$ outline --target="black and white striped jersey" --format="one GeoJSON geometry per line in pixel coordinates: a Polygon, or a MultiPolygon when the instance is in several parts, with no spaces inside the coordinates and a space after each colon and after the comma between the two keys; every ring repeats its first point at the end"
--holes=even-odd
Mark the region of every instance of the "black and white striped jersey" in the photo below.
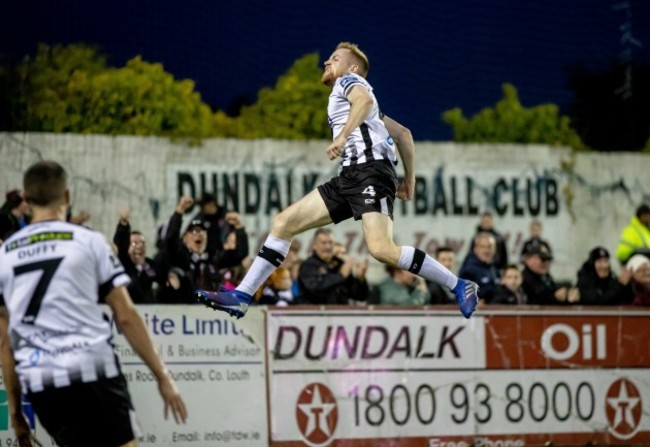
{"type": "Polygon", "coordinates": [[[103,378],[115,377],[120,373],[118,361],[111,342],[112,330],[108,319],[99,304],[113,288],[128,284],[130,280],[117,257],[112,252],[103,235],[84,227],[61,221],[47,221],[29,225],[13,235],[0,246],[0,303],[8,309],[10,339],[16,362],[16,368],[24,390],[39,391],[45,388],[66,386],[76,382],[91,382],[103,378]]]}
{"type": "Polygon", "coordinates": [[[329,98],[328,107],[328,118],[334,139],[338,136],[348,119],[351,105],[347,98],[348,94],[354,86],[361,86],[368,91],[373,100],[373,106],[371,112],[362,124],[352,132],[347,141],[342,157],[341,166],[349,166],[363,163],[373,160],[388,160],[396,164],[396,147],[385,126],[372,87],[363,77],[353,73],[349,73],[336,80],[329,98]]]}

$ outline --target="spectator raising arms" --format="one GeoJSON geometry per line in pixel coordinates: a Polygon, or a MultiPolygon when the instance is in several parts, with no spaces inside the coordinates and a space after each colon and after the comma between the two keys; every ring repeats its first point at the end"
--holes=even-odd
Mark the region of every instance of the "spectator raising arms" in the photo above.
{"type": "Polygon", "coordinates": [[[218,205],[215,195],[204,193],[200,198],[198,202],[200,209],[198,213],[194,216],[192,220],[198,220],[203,221],[208,235],[208,246],[207,251],[212,254],[223,249],[223,244],[228,234],[232,229],[226,218],[227,213],[226,209],[218,205]]]}
{"type": "Polygon", "coordinates": [[[193,289],[200,287],[217,288],[221,280],[220,269],[237,266],[248,256],[248,237],[243,224],[237,213],[230,213],[226,218],[235,229],[235,249],[226,249],[212,253],[208,252],[208,233],[204,221],[200,220],[192,220],[181,238],[179,238],[182,224],[182,216],[192,207],[193,199],[188,196],[181,196],[176,208],[169,221],[165,235],[165,242],[166,256],[170,265],[181,268],[187,276],[193,289]]]}
{"type": "Polygon", "coordinates": [[[140,304],[151,304],[156,302],[154,294],[154,284],[158,287],[164,284],[165,269],[146,255],[146,242],[144,236],[141,232],[131,230],[129,219],[130,213],[128,208],[124,207],[120,211],[119,221],[113,239],[114,244],[117,248],[118,256],[131,280],[128,290],[134,302],[140,304]]]}

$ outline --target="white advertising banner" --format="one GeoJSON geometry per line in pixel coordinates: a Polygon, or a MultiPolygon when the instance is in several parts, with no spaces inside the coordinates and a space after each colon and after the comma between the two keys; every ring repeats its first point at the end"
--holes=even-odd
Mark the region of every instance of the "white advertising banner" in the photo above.
{"type": "MultiPolygon", "coordinates": [[[[273,373],[272,387],[283,392],[282,398],[273,399],[271,413],[289,415],[272,424],[272,445],[347,445],[442,446],[479,444],[482,437],[511,446],[540,445],[531,441],[532,435],[575,434],[609,433],[606,410],[615,402],[627,399],[638,406],[641,392],[647,400],[650,396],[650,388],[647,383],[647,370],[593,371],[471,371],[450,369],[445,371],[406,371],[395,368],[391,371],[362,371],[351,368],[335,372],[311,372],[307,374],[295,375],[273,373]],[[388,444],[391,439],[401,439],[400,443],[388,444]]],[[[645,417],[630,436],[650,431],[650,418],[645,417]]],[[[620,417],[634,421],[634,416],[622,410],[620,417]]],[[[649,411],[647,403],[643,411],[649,411]]]]}
{"type": "MultiPolygon", "coordinates": [[[[141,313],[188,406],[189,420],[184,426],[164,419],[162,403],[152,376],[115,328],[117,349],[130,389],[142,433],[138,441],[145,446],[389,447],[442,447],[551,445],[650,445],[650,311],[631,307],[595,308],[482,307],[470,320],[464,320],[455,307],[358,309],[345,307],[251,308],[244,319],[236,320],[197,306],[138,306],[141,313]]],[[[10,426],[5,390],[0,388],[0,445],[18,445],[10,426]]],[[[28,401],[22,406],[43,446],[55,445],[36,420],[28,401]]]]}
{"type": "MultiPolygon", "coordinates": [[[[248,447],[268,445],[266,400],[266,382],[264,346],[227,315],[211,311],[201,306],[154,306],[138,306],[138,308],[153,336],[155,345],[173,376],[186,402],[189,416],[186,424],[176,424],[171,416],[165,421],[163,414],[163,403],[160,397],[155,379],[118,330],[114,327],[116,351],[120,359],[135,409],[138,424],[142,432],[138,441],[145,446],[190,446],[197,447],[221,445],[248,447]]],[[[6,392],[3,388],[0,392],[0,446],[18,446],[10,426],[6,402],[6,392]]],[[[55,445],[34,416],[27,402],[23,408],[32,421],[37,438],[44,446],[55,445]]],[[[246,325],[264,327],[264,313],[259,309],[251,309],[246,316],[246,325]]],[[[63,412],[66,403],[61,403],[63,412]]]]}

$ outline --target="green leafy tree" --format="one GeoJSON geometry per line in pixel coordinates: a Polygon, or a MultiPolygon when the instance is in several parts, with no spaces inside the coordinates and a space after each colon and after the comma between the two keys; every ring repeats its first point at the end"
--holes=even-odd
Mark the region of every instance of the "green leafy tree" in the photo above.
{"type": "Polygon", "coordinates": [[[61,132],[66,131],[78,117],[68,115],[69,105],[77,109],[81,98],[70,94],[75,90],[74,85],[70,85],[70,80],[75,74],[83,73],[87,76],[93,76],[106,68],[106,59],[94,47],[78,44],[74,44],[66,46],[49,46],[40,44],[34,57],[26,56],[17,70],[20,83],[17,115],[18,119],[17,127],[27,130],[61,132]]]}
{"type": "Polygon", "coordinates": [[[161,64],[143,62],[139,56],[132,59],[122,68],[107,68],[104,59],[94,48],[81,45],[60,46],[50,47],[42,45],[33,59],[27,57],[21,65],[20,70],[25,88],[23,92],[27,130],[58,132],[167,136],[173,138],[188,138],[196,141],[214,134],[213,113],[194,89],[194,82],[190,80],[175,80],[171,74],[165,72],[161,64]]]}
{"type": "Polygon", "coordinates": [[[215,136],[227,138],[239,138],[242,133],[243,135],[242,124],[240,117],[230,117],[223,111],[219,110],[214,114],[213,121],[214,119],[215,136]]]}
{"type": "Polygon", "coordinates": [[[165,72],[161,64],[143,62],[139,56],[130,60],[124,68],[106,70],[89,79],[79,78],[80,93],[84,93],[85,102],[79,111],[85,118],[82,127],[73,131],[85,133],[143,135],[155,135],[182,138],[200,139],[212,136],[214,130],[212,124],[212,111],[201,99],[199,93],[194,90],[194,82],[190,80],[175,80],[171,74],[165,72]]]}
{"type": "Polygon", "coordinates": [[[310,53],[296,60],[286,73],[279,78],[274,88],[262,88],[258,94],[258,100],[255,104],[243,107],[240,116],[236,118],[229,118],[222,112],[218,112],[215,116],[217,132],[220,136],[226,136],[242,138],[268,138],[302,140],[309,139],[328,139],[331,134],[327,118],[327,102],[330,90],[320,82],[322,71],[319,65],[319,57],[317,53],[310,53]]]}
{"type": "Polygon", "coordinates": [[[565,116],[560,116],[558,107],[553,104],[544,104],[529,108],[523,107],[519,100],[517,90],[512,84],[504,84],[502,88],[504,97],[497,102],[494,108],[485,108],[471,118],[466,118],[460,108],[449,109],[443,113],[443,120],[452,126],[454,134],[454,140],[458,142],[492,142],[515,143],[533,143],[546,144],[554,146],[569,146],[577,150],[582,150],[586,149],[579,136],[570,126],[570,119],[565,116]]]}
{"type": "MultiPolygon", "coordinates": [[[[161,64],[144,62],[140,57],[133,58],[122,68],[108,67],[104,56],[93,47],[80,44],[64,46],[40,45],[35,56],[25,58],[18,68],[12,72],[19,88],[12,109],[17,110],[18,119],[8,118],[10,113],[0,114],[0,119],[10,121],[9,130],[57,132],[167,136],[171,138],[188,138],[195,142],[210,137],[301,139],[327,139],[330,135],[326,107],[329,89],[320,82],[322,72],[317,53],[306,55],[296,60],[278,80],[274,88],[262,88],[255,104],[243,107],[239,117],[229,117],[222,111],[213,112],[202,100],[192,80],[175,80],[171,74],[165,72],[161,64]]],[[[12,78],[4,71],[0,71],[3,80],[12,78]]]]}

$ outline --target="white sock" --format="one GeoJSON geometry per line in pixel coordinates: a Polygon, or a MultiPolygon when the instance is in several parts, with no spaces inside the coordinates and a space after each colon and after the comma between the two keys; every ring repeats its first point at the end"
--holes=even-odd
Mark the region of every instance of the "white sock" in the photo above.
{"type": "Polygon", "coordinates": [[[289,250],[290,242],[273,236],[269,235],[242,281],[235,289],[246,293],[252,296],[282,263],[289,250]]]}
{"type": "Polygon", "coordinates": [[[402,269],[410,271],[426,279],[445,286],[451,290],[455,287],[458,281],[458,277],[436,260],[421,250],[408,246],[402,246],[398,266],[402,269]]]}

